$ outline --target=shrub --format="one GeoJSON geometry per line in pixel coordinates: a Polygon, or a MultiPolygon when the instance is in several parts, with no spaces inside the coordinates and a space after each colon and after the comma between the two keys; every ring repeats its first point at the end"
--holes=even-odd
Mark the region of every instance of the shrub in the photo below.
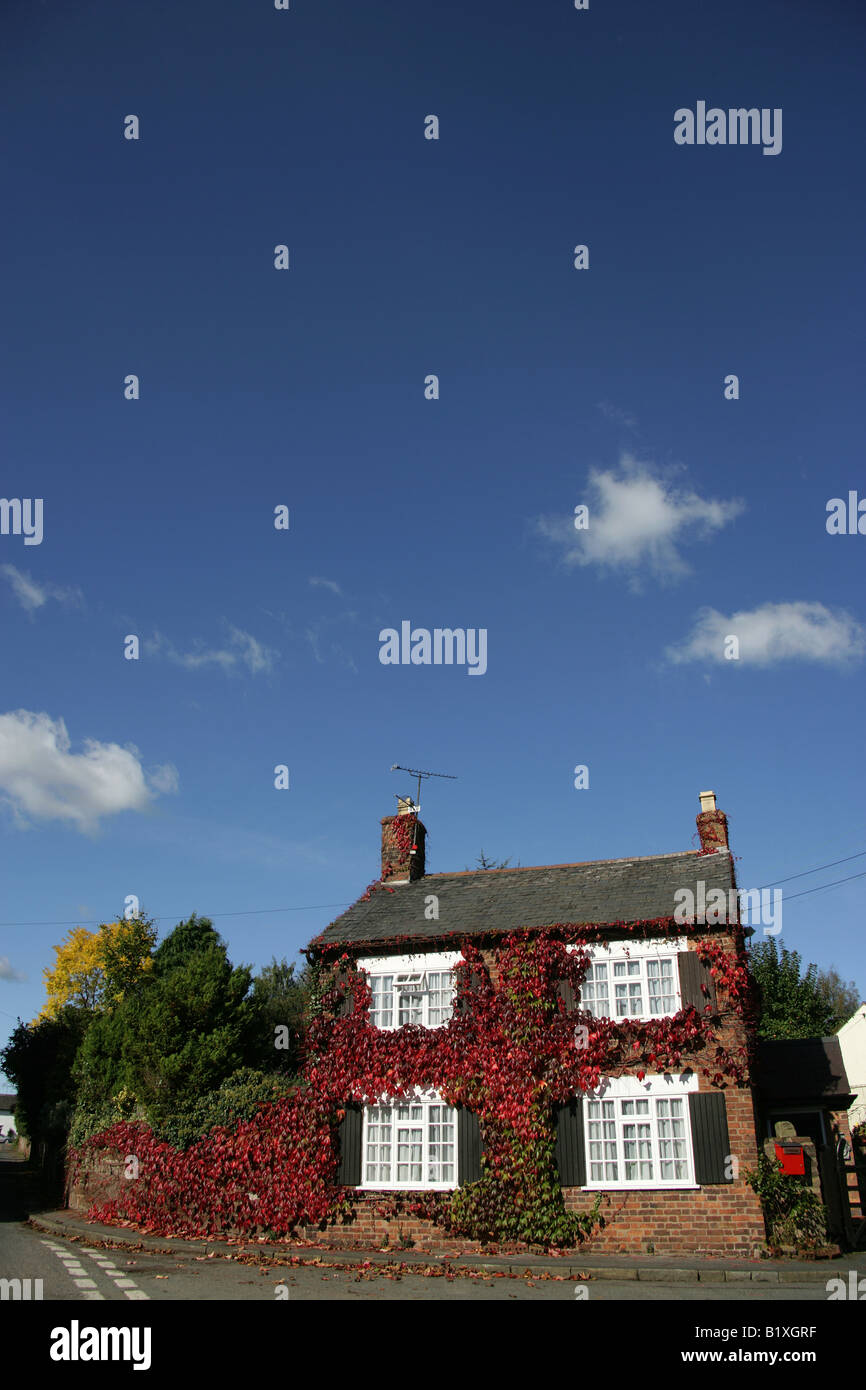
{"type": "Polygon", "coordinates": [[[748,1170],[744,1176],[759,1198],[767,1224],[769,1244],[776,1246],[791,1246],[799,1250],[811,1250],[826,1243],[826,1214],[824,1206],[814,1192],[797,1177],[784,1174],[778,1160],[763,1153],[759,1155],[757,1170],[748,1170]]]}

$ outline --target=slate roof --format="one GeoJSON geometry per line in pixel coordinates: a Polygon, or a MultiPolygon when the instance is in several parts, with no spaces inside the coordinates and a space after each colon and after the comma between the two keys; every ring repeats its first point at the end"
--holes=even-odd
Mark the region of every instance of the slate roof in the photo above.
{"type": "Polygon", "coordinates": [[[429,940],[454,935],[479,935],[574,922],[606,924],[673,917],[676,890],[688,887],[697,894],[696,883],[702,879],[708,893],[713,887],[727,891],[734,884],[732,855],[727,850],[704,855],[694,851],[655,856],[518,869],[482,870],[452,874],[429,874],[414,882],[394,885],[393,891],[375,890],[368,900],[359,900],[314,940],[313,947],[372,944],[403,936],[429,940]],[[438,899],[438,922],[425,919],[425,898],[434,893],[438,899]]]}
{"type": "Polygon", "coordinates": [[[758,1092],[764,1103],[776,1106],[790,1104],[813,1104],[829,1108],[846,1109],[853,1099],[842,1056],[841,1048],[837,1036],[788,1040],[759,1040],[756,1073],[758,1092]]]}

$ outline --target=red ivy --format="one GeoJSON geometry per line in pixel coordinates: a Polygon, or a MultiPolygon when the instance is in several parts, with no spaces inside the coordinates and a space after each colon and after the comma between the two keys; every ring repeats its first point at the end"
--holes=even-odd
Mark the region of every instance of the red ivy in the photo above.
{"type": "MultiPolygon", "coordinates": [[[[447,1194],[410,1193],[383,1198],[384,1207],[428,1215],[454,1233],[483,1239],[514,1238],[550,1244],[576,1244],[592,1223],[586,1218],[566,1215],[554,1167],[553,1109],[574,1095],[596,1089],[604,1076],[680,1070],[697,1064],[712,1085],[747,1084],[750,1063],[746,1048],[726,1050],[716,1034],[721,1012],[750,1017],[749,980],[736,930],[733,953],[710,941],[701,941],[697,952],[714,979],[718,1005],[684,1009],[669,1019],[614,1022],[568,1008],[561,983],[566,981],[577,999],[590,958],[584,947],[611,929],[560,923],[544,931],[515,931],[496,949],[494,978],[477,944],[462,941],[462,962],[455,967],[455,1015],[437,1030],[410,1025],[391,1031],[374,1029],[369,1019],[370,986],[347,953],[333,960],[333,984],[323,995],[323,1011],[308,1027],[300,1088],[293,1096],[265,1106],[231,1132],[218,1127],[183,1153],[156,1139],[148,1128],[121,1122],[72,1153],[73,1172],[100,1149],[138,1158],[138,1178],[124,1182],[119,1197],[91,1209],[94,1220],[128,1220],[161,1234],[198,1235],[222,1232],[289,1234],[297,1227],[352,1219],[357,1194],[337,1184],[337,1127],[348,1103],[405,1094],[416,1086],[437,1091],[447,1105],[464,1106],[479,1116],[484,1143],[482,1180],[447,1194]]],[[[662,923],[619,924],[655,936],[662,923]]],[[[688,928],[664,923],[678,935],[688,928]]]]}

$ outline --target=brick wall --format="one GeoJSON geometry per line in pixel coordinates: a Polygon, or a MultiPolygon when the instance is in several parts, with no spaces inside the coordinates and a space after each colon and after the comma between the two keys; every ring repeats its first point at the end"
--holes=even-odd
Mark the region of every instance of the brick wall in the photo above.
{"type": "Polygon", "coordinates": [[[101,1150],[88,1155],[87,1159],[67,1171],[65,1194],[68,1208],[75,1211],[87,1212],[91,1206],[117,1198],[127,1180],[124,1175],[125,1164],[123,1156],[108,1150],[101,1150]]]}
{"type": "MultiPolygon", "coordinates": [[[[734,1088],[725,1090],[730,1153],[738,1161],[733,1182],[683,1191],[609,1191],[603,1194],[600,1212],[606,1224],[588,1247],[597,1253],[618,1254],[654,1253],[658,1255],[701,1254],[752,1256],[765,1240],[765,1227],[760,1202],[742,1174],[757,1165],[757,1149],[752,1095],[749,1089],[734,1088]]],[[[566,1207],[573,1211],[589,1211],[597,1194],[574,1188],[565,1190],[566,1207]]]]}

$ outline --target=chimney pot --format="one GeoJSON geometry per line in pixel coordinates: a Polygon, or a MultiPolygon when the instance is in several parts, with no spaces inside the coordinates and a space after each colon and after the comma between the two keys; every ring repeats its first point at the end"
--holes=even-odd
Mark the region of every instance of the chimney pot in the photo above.
{"type": "Polygon", "coordinates": [[[702,813],[708,812],[716,810],[715,792],[711,791],[704,791],[699,793],[701,808],[702,813]]]}

